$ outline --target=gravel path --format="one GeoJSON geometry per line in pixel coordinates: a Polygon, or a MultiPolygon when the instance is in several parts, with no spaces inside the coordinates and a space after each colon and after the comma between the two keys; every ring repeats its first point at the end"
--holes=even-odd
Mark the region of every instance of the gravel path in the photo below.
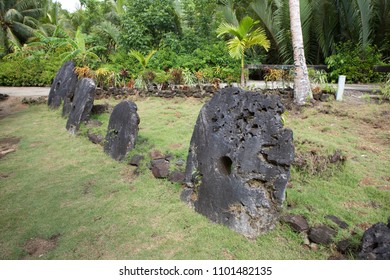
{"type": "Polygon", "coordinates": [[[49,95],[50,87],[0,87],[0,94],[6,94],[10,96],[19,97],[28,97],[43,96],[47,96],[49,95]]]}

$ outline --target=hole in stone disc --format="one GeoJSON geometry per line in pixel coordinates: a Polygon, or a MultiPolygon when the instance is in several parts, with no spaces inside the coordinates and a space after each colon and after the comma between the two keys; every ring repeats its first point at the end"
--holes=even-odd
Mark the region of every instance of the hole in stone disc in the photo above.
{"type": "Polygon", "coordinates": [[[229,156],[224,156],[220,158],[218,164],[218,168],[221,174],[228,175],[230,175],[232,171],[232,163],[233,163],[229,156]]]}

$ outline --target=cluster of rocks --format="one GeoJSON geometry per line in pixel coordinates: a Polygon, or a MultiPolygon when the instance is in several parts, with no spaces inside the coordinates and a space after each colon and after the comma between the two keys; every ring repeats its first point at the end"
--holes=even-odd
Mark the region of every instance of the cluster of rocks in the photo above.
{"type": "Polygon", "coordinates": [[[111,98],[117,99],[121,99],[126,98],[131,96],[150,97],[154,96],[157,97],[169,98],[178,97],[184,97],[202,98],[209,97],[213,96],[217,89],[212,85],[205,85],[201,87],[197,86],[192,88],[179,88],[171,89],[159,90],[154,87],[152,87],[147,90],[143,90],[131,88],[110,88],[106,90],[99,88],[96,91],[96,99],[111,98]]]}
{"type": "MultiPolygon", "coordinates": [[[[86,78],[79,80],[74,71],[75,65],[71,60],[62,65],[56,75],[49,93],[48,102],[48,106],[53,109],[58,108],[63,104],[62,115],[68,118],[66,128],[71,134],[75,134],[79,129],[81,123],[87,123],[90,125],[95,125],[90,119],[91,113],[98,113],[108,111],[108,105],[94,105],[96,86],[92,79],[86,78]]],[[[139,118],[137,112],[137,107],[132,101],[123,101],[114,107],[110,117],[107,134],[105,138],[104,151],[116,160],[122,160],[133,147],[134,147],[138,132],[139,118]]],[[[103,136],[88,133],[88,137],[92,142],[97,144],[103,142],[103,136]]]]}
{"type": "MultiPolygon", "coordinates": [[[[366,230],[363,236],[360,247],[352,243],[350,239],[342,239],[335,244],[339,255],[336,257],[330,257],[333,259],[347,259],[346,254],[356,255],[359,259],[382,260],[390,260],[390,218],[389,216],[387,225],[383,223],[378,223],[366,230]]],[[[327,225],[319,225],[314,227],[310,227],[306,219],[301,215],[296,215],[291,214],[285,215],[281,218],[282,222],[289,225],[291,229],[303,235],[303,244],[308,247],[316,251],[318,244],[325,245],[330,245],[334,243],[334,239],[338,233],[338,229],[348,229],[349,225],[344,221],[333,215],[328,215],[324,217],[333,222],[335,226],[331,227],[327,225]]]]}
{"type": "MultiPolygon", "coordinates": [[[[183,171],[183,168],[185,164],[185,161],[179,158],[175,158],[172,154],[164,154],[157,150],[153,150],[149,153],[150,161],[148,167],[151,172],[155,178],[160,179],[167,179],[173,183],[183,183],[184,181],[185,175],[183,171]]],[[[135,166],[138,168],[143,160],[145,159],[145,155],[136,154],[130,158],[129,165],[135,166]]]]}

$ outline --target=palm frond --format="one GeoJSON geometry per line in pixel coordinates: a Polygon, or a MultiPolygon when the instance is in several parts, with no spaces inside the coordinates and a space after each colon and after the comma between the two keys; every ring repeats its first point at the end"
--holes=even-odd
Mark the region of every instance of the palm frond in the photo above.
{"type": "Polygon", "coordinates": [[[371,24],[372,18],[373,7],[371,1],[372,0],[356,0],[357,2],[359,12],[360,16],[360,31],[359,38],[361,43],[363,47],[365,47],[370,44],[372,40],[371,36],[373,32],[373,25],[371,24]]]}
{"type": "Polygon", "coordinates": [[[226,34],[231,34],[229,35],[235,36],[241,38],[242,38],[242,34],[239,31],[237,27],[238,26],[235,26],[226,22],[223,22],[217,29],[218,37],[220,37],[226,34]]]}
{"type": "Polygon", "coordinates": [[[136,50],[130,50],[129,55],[132,56],[137,59],[142,66],[143,67],[145,67],[146,63],[145,64],[145,59],[144,55],[140,52],[136,50]]]}

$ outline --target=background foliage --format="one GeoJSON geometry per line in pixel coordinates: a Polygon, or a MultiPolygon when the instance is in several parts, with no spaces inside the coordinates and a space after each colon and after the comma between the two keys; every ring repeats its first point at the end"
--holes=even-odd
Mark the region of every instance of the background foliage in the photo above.
{"type": "MultiPolygon", "coordinates": [[[[27,83],[34,85],[50,84],[49,76],[55,76],[55,68],[44,64],[50,61],[64,60],[66,56],[61,53],[75,53],[78,66],[87,66],[95,70],[102,68],[118,73],[124,69],[129,73],[128,80],[137,77],[142,70],[135,58],[129,55],[129,51],[133,49],[145,54],[154,49],[158,50],[149,63],[149,69],[158,72],[175,68],[188,69],[194,74],[199,71],[215,78],[239,81],[239,64],[229,57],[225,42],[228,38],[217,38],[217,29],[223,21],[235,25],[247,15],[258,21],[257,27],[264,29],[271,45],[268,53],[258,46],[246,52],[246,63],[292,64],[292,55],[288,1],[274,0],[129,0],[81,0],[79,9],[71,13],[62,9],[60,4],[51,0],[17,0],[0,2],[0,55],[1,59],[0,76],[5,77],[14,77],[13,81],[4,82],[7,78],[2,79],[1,85],[21,85],[22,78],[18,76],[20,62],[18,57],[9,54],[21,53],[28,61],[22,63],[42,63],[42,69],[37,73],[54,70],[52,74],[45,74],[43,79],[39,74],[27,83]],[[50,50],[46,49],[46,57],[42,59],[39,53],[44,45],[50,45],[50,50]],[[36,49],[26,53],[26,47],[36,49]]],[[[373,64],[387,63],[390,58],[390,0],[301,0],[301,15],[306,58],[309,64],[328,64],[331,72],[330,79],[334,80],[336,75],[342,73],[348,76],[347,80],[355,82],[378,82],[378,76],[370,72],[373,64]]]]}

